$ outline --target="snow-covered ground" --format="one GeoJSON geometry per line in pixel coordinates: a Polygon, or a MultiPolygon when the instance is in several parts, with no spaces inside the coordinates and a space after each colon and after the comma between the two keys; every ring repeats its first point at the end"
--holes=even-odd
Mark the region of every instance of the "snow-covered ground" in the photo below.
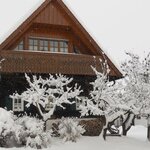
{"type": "MultiPolygon", "coordinates": [[[[146,127],[139,125],[136,126],[131,128],[131,129],[127,137],[108,137],[106,141],[105,141],[99,137],[83,137],[75,143],[70,142],[64,143],[61,141],[57,139],[54,140],[52,145],[49,149],[52,150],[101,150],[99,149],[104,150],[150,150],[150,141],[149,143],[146,139],[146,134],[147,130],[146,127]]],[[[13,148],[9,150],[23,150],[24,148],[23,148],[13,148]]],[[[1,150],[5,150],[7,149],[1,148],[0,149],[1,150]]],[[[30,148],[26,148],[24,149],[29,150],[30,150],[30,148]]],[[[49,150],[48,149],[44,149],[47,150],[49,150]]]]}

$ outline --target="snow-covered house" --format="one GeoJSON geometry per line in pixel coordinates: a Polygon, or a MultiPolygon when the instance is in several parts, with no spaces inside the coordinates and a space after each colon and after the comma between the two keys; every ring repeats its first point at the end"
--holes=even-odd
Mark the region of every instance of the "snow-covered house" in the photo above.
{"type": "MultiPolygon", "coordinates": [[[[73,12],[67,7],[66,0],[6,0],[5,3],[2,1],[0,1],[2,9],[0,13],[4,15],[4,17],[0,18],[0,58],[4,60],[1,63],[0,94],[0,107],[6,107],[15,111],[24,111],[24,107],[22,101],[10,101],[9,95],[16,91],[21,92],[26,88],[27,84],[24,77],[24,72],[30,75],[35,74],[39,75],[46,76],[50,73],[52,74],[61,73],[74,78],[74,81],[80,84],[84,91],[83,96],[88,95],[90,87],[89,84],[96,77],[91,67],[92,66],[96,67],[100,72],[101,68],[99,60],[101,58],[102,60],[106,59],[111,70],[109,75],[111,80],[115,80],[121,77],[122,75],[115,65],[113,63],[107,56],[85,28],[78,20],[75,16],[73,12]],[[11,7],[8,10],[8,4],[11,7]]],[[[74,111],[78,108],[70,108],[70,110],[74,111]]],[[[97,19],[95,18],[95,24],[97,19]]],[[[82,6],[83,8],[87,6],[82,6]]]]}

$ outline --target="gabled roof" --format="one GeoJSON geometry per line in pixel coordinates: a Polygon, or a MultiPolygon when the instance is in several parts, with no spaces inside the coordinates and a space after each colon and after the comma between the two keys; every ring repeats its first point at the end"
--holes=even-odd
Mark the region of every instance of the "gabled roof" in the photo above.
{"type": "MultiPolygon", "coordinates": [[[[13,26],[13,28],[7,28],[9,29],[9,33],[7,29],[6,31],[1,34],[3,36],[0,36],[0,44],[1,42],[0,49],[6,48],[5,47],[6,45],[13,40],[16,36],[25,32],[24,29],[26,26],[30,26],[32,21],[39,13],[42,10],[52,1],[50,0],[39,0],[35,2],[35,0],[32,0],[33,2],[32,8],[29,10],[31,11],[27,10],[31,13],[27,13],[26,11],[21,12],[23,13],[21,14],[18,12],[19,14],[23,16],[21,20],[17,20],[17,16],[16,19],[16,26],[13,26]]],[[[103,52],[99,46],[86,30],[84,28],[72,13],[64,4],[62,0],[56,0],[61,7],[65,10],[71,19],[76,25],[77,29],[78,27],[88,39],[89,43],[90,42],[97,52],[102,54],[103,56],[103,52]]],[[[111,66],[116,72],[120,77],[121,75],[121,74],[117,68],[114,65],[111,61],[107,56],[105,56],[109,62],[109,63],[111,66]]],[[[20,1],[18,0],[12,0],[15,1],[20,1]]],[[[24,7],[23,5],[20,6],[24,7]]],[[[30,0],[26,0],[27,1],[29,1],[30,0]]],[[[65,0],[64,1],[65,3],[65,0]]]]}

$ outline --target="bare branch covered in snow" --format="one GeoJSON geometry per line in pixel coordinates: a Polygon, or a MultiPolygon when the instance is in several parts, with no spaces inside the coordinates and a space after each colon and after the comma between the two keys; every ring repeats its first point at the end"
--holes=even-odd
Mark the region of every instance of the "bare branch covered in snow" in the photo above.
{"type": "Polygon", "coordinates": [[[101,61],[100,61],[102,72],[99,72],[95,69],[97,68],[92,67],[93,71],[95,72],[96,76],[97,77],[95,81],[90,84],[93,86],[93,90],[90,93],[90,97],[84,100],[84,103],[80,106],[81,110],[81,115],[83,116],[88,115],[105,116],[106,120],[106,128],[108,127],[108,123],[111,122],[117,118],[124,113],[124,110],[126,110],[126,105],[120,101],[120,84],[114,84],[114,82],[110,82],[108,76],[108,75],[110,71],[106,61],[104,63],[101,61]]]}
{"type": "Polygon", "coordinates": [[[42,119],[46,120],[52,116],[56,108],[56,106],[58,106],[64,109],[65,109],[63,105],[64,103],[71,104],[75,103],[70,101],[74,98],[81,99],[78,97],[82,91],[78,85],[77,84],[73,87],[69,87],[69,85],[73,80],[73,78],[68,78],[65,76],[60,74],[55,76],[53,75],[49,75],[49,78],[45,79],[43,79],[40,75],[39,79],[37,76],[33,76],[33,80],[26,74],[25,73],[26,80],[27,80],[29,84],[29,88],[21,94],[15,93],[12,95],[11,96],[12,99],[20,99],[29,103],[25,106],[29,107],[32,104],[38,108],[40,115],[44,118],[42,119]],[[41,107],[45,109],[47,105],[50,106],[51,109],[46,113],[42,111],[41,107]]]}

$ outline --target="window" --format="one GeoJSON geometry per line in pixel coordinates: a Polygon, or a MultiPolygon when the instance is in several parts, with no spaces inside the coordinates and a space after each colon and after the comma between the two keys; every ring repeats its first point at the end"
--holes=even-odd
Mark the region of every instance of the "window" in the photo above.
{"type": "Polygon", "coordinates": [[[24,43],[25,42],[21,41],[14,50],[23,50],[24,48],[24,43]]]}
{"type": "Polygon", "coordinates": [[[68,42],[66,41],[60,41],[59,45],[60,43],[60,52],[67,53],[68,53],[68,42]]]}
{"type": "Polygon", "coordinates": [[[58,52],[58,49],[59,41],[54,40],[56,41],[52,40],[50,40],[50,51],[53,52],[58,52]]]}
{"type": "Polygon", "coordinates": [[[13,111],[24,111],[24,102],[20,99],[13,99],[13,111]]]}
{"type": "Polygon", "coordinates": [[[45,110],[48,111],[53,108],[53,98],[49,98],[48,100],[48,104],[46,105],[45,110]]]}
{"type": "Polygon", "coordinates": [[[42,51],[58,52],[64,53],[68,53],[68,42],[67,40],[51,39],[33,38],[29,38],[29,50],[42,51]]]}
{"type": "Polygon", "coordinates": [[[29,50],[35,50],[35,51],[39,50],[38,45],[38,40],[36,39],[29,39],[29,50]]]}
{"type": "Polygon", "coordinates": [[[48,51],[48,47],[49,49],[48,45],[48,41],[46,40],[40,40],[39,45],[40,43],[40,50],[43,51],[48,51]]]}
{"type": "Polygon", "coordinates": [[[85,97],[84,96],[80,96],[80,100],[78,99],[76,99],[76,110],[80,110],[80,105],[84,104],[83,103],[83,99],[85,99],[85,97]]]}
{"type": "Polygon", "coordinates": [[[81,54],[80,50],[75,46],[73,44],[73,47],[74,53],[81,54]]]}

